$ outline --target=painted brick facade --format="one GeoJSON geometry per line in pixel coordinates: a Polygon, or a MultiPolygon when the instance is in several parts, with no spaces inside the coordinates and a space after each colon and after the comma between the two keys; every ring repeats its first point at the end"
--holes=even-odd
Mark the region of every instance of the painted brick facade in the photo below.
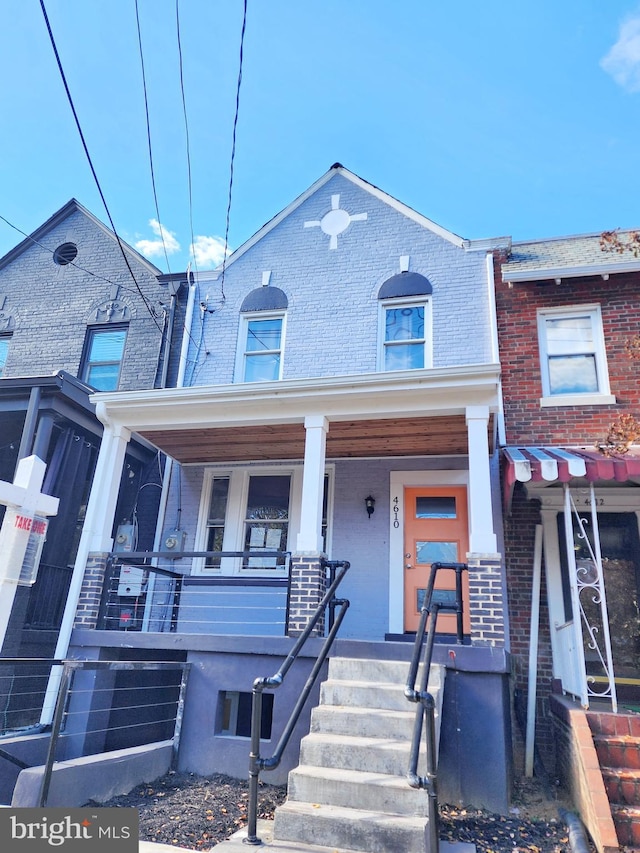
{"type": "Polygon", "coordinates": [[[383,282],[400,271],[400,256],[410,256],[409,268],[427,277],[433,286],[433,367],[491,362],[491,339],[484,251],[469,251],[456,246],[337,174],[236,261],[225,272],[223,300],[220,281],[200,281],[197,301],[208,306],[197,320],[192,338],[199,342],[201,323],[203,343],[198,352],[191,348],[192,369],[188,375],[188,385],[215,384],[239,381],[235,368],[238,337],[241,332],[240,306],[248,293],[262,285],[262,272],[271,271],[270,285],[282,289],[288,298],[283,375],[287,379],[334,376],[377,371],[379,310],[378,291],[383,282]],[[367,213],[367,220],[352,222],[346,231],[337,237],[337,249],[329,250],[329,237],[318,227],[305,227],[305,222],[317,222],[331,209],[332,197],[338,195],[340,206],[352,214],[367,213]]]}
{"type": "Polygon", "coordinates": [[[129,251],[128,256],[137,284],[132,280],[116,240],[80,210],[75,209],[39,241],[46,248],[33,244],[5,265],[0,264],[0,316],[9,320],[12,333],[3,378],[48,375],[63,370],[78,377],[87,328],[96,324],[96,308],[113,298],[114,287],[118,286],[118,300],[127,306],[131,315],[118,390],[127,390],[154,387],[162,336],[163,313],[159,303],[167,297],[166,288],[158,284],[156,268],[129,251]],[[65,242],[72,242],[78,247],[78,253],[73,263],[61,266],[54,262],[52,251],[65,242]],[[144,301],[158,313],[153,318],[144,301]]]}

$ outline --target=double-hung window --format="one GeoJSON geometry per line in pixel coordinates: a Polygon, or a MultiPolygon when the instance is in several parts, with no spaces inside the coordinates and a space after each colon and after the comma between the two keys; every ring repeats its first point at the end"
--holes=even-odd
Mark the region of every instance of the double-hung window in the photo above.
{"type": "Polygon", "coordinates": [[[538,330],[541,360],[541,374],[543,394],[542,405],[608,404],[616,401],[610,394],[600,306],[590,305],[585,307],[549,309],[538,311],[538,330]]]}
{"type": "Polygon", "coordinates": [[[282,375],[282,360],[284,333],[284,315],[267,316],[244,316],[244,328],[241,373],[243,382],[275,381],[280,379],[282,375]]]}
{"type": "Polygon", "coordinates": [[[382,345],[381,368],[386,371],[417,369],[430,366],[430,352],[428,348],[428,331],[430,326],[429,307],[429,300],[413,301],[391,302],[381,302],[381,335],[382,345]]]}
{"type": "Polygon", "coordinates": [[[9,346],[11,338],[11,335],[0,335],[0,377],[2,377],[4,372],[5,367],[8,355],[9,346]]]}
{"type": "Polygon", "coordinates": [[[80,372],[80,379],[99,391],[117,390],[127,333],[127,327],[101,326],[88,329],[80,372]]]}

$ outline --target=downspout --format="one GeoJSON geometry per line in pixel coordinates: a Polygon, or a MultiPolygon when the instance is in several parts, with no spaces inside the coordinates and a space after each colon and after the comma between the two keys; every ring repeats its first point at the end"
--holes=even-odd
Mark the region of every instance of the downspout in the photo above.
{"type": "MultiPolygon", "coordinates": [[[[491,332],[491,356],[493,364],[499,364],[500,362],[495,289],[494,254],[488,251],[486,258],[487,279],[489,314],[489,320],[491,332]]],[[[498,443],[500,447],[506,445],[506,430],[502,390],[502,383],[500,377],[498,391],[498,400],[499,408],[497,422],[498,443]]]]}

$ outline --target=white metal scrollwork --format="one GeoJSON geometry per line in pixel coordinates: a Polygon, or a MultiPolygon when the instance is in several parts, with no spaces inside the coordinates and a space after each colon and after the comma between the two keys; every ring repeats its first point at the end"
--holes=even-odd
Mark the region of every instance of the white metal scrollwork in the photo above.
{"type": "Polygon", "coordinates": [[[604,682],[595,680],[594,676],[587,674],[583,648],[581,658],[583,671],[582,684],[582,702],[586,708],[590,696],[611,701],[613,711],[617,712],[617,702],[606,597],[594,485],[590,485],[591,520],[584,518],[579,513],[568,486],[565,484],[565,528],[571,592],[575,626],[579,634],[577,638],[581,647],[583,636],[586,648],[595,654],[604,674],[604,682]],[[573,546],[573,535],[572,516],[577,524],[577,537],[588,556],[577,559],[573,546]],[[587,532],[587,526],[591,527],[591,539],[587,532]]]}

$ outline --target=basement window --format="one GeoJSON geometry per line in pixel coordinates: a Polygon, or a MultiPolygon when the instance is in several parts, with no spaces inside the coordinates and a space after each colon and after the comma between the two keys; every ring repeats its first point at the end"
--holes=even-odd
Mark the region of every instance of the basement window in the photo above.
{"type": "MultiPolygon", "coordinates": [[[[225,736],[245,737],[249,738],[251,734],[251,718],[252,694],[248,692],[232,691],[220,691],[219,696],[219,727],[218,734],[225,736]]],[[[274,695],[269,693],[263,693],[262,701],[261,739],[270,741],[272,730],[273,706],[274,695]]]]}

